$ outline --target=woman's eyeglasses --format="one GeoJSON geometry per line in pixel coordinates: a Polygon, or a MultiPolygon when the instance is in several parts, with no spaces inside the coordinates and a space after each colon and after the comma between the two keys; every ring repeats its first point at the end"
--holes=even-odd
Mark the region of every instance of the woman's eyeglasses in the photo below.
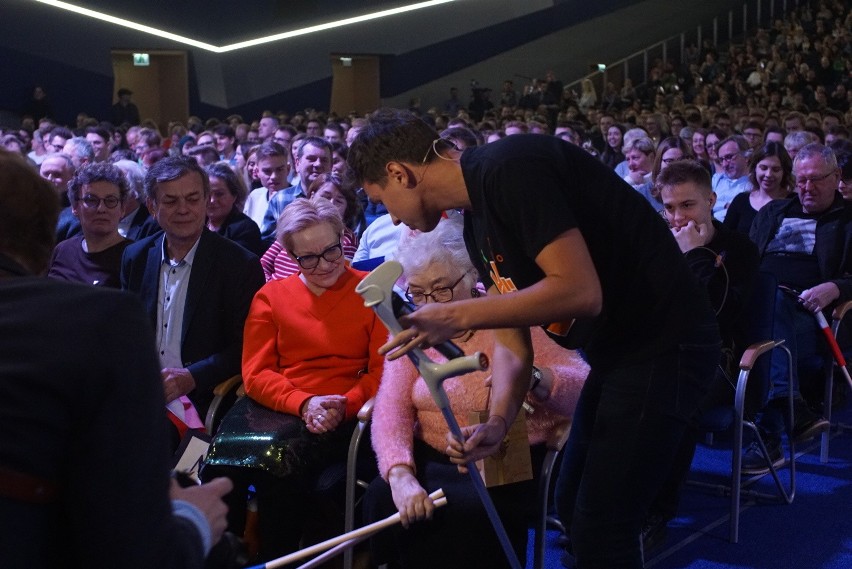
{"type": "Polygon", "coordinates": [[[293,256],[301,268],[309,270],[317,267],[321,258],[330,263],[339,260],[343,255],[343,251],[341,242],[338,243],[327,248],[318,254],[299,256],[293,256]]]}
{"type": "Polygon", "coordinates": [[[104,198],[99,198],[96,196],[90,194],[85,196],[79,200],[87,209],[97,209],[102,201],[107,209],[113,209],[118,206],[121,201],[117,196],[108,196],[104,198]]]}
{"type": "Polygon", "coordinates": [[[405,292],[412,303],[418,306],[426,304],[428,298],[434,302],[439,303],[444,303],[452,301],[454,288],[458,285],[465,276],[463,273],[454,283],[446,287],[439,287],[434,289],[430,292],[420,291],[411,291],[410,288],[405,292]]]}

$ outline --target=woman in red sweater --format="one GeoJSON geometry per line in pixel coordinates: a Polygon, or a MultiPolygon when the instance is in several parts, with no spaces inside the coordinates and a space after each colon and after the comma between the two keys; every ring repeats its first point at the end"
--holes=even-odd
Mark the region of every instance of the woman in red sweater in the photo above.
{"type": "MultiPolygon", "coordinates": [[[[260,556],[264,561],[298,549],[317,476],[328,466],[345,460],[350,437],[359,408],[377,392],[384,361],[377,351],[388,335],[383,325],[353,289],[365,274],[346,266],[341,243],[344,227],[335,206],[325,200],[312,201],[307,199],[294,201],[284,211],[279,222],[279,235],[283,246],[300,266],[300,272],[281,280],[270,281],[256,293],[245,324],[242,369],[246,396],[226,416],[211,448],[205,475],[228,475],[239,489],[254,485],[258,501],[260,556]]],[[[232,531],[242,532],[241,514],[245,509],[246,492],[233,492],[232,531]]]]}

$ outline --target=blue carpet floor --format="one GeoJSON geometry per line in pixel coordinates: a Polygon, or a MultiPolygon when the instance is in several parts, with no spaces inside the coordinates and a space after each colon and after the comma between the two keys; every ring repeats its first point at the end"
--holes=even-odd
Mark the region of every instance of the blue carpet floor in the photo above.
{"type": "MultiPolygon", "coordinates": [[[[668,538],[663,545],[651,553],[645,564],[649,569],[852,569],[852,426],[852,413],[848,405],[831,419],[847,428],[833,426],[829,462],[820,463],[820,438],[797,447],[796,494],[792,504],[744,498],[740,519],[739,544],[729,543],[729,498],[705,489],[689,486],[684,491],[679,516],[669,524],[668,538]]],[[[730,444],[718,439],[712,446],[699,444],[690,475],[691,479],[723,484],[730,469],[730,444]]],[[[556,543],[558,533],[549,531],[545,568],[561,569],[561,552],[556,543]]],[[[749,480],[750,489],[770,493],[776,488],[770,475],[749,480]]],[[[784,468],[781,474],[782,482],[789,482],[789,471],[784,468]]],[[[531,544],[527,567],[532,567],[531,544]]]]}

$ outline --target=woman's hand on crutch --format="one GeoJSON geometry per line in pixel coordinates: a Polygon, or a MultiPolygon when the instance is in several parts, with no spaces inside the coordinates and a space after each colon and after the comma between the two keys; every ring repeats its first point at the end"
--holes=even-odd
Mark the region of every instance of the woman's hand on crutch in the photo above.
{"type": "Polygon", "coordinates": [[[404,528],[408,528],[410,523],[417,521],[421,521],[432,518],[435,505],[429,495],[419,483],[410,467],[403,465],[395,465],[388,471],[388,482],[391,488],[394,503],[400,515],[400,521],[404,528]]]}
{"type": "Polygon", "coordinates": [[[506,421],[500,416],[492,415],[487,422],[462,428],[463,442],[459,441],[449,432],[447,436],[448,445],[445,453],[450,457],[450,461],[457,464],[461,473],[467,473],[466,463],[473,462],[491,455],[499,450],[507,433],[506,421]]]}

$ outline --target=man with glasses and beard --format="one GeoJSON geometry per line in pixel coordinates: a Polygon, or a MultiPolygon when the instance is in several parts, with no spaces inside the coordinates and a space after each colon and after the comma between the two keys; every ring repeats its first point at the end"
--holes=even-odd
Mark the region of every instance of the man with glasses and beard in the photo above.
{"type": "Polygon", "coordinates": [[[730,203],[737,194],[752,189],[748,174],[748,156],[749,144],[742,136],[734,135],[723,140],[718,146],[718,158],[722,168],[722,173],[717,172],[713,179],[713,189],[717,197],[716,203],[713,208],[713,216],[719,221],[723,221],[730,203]]]}

